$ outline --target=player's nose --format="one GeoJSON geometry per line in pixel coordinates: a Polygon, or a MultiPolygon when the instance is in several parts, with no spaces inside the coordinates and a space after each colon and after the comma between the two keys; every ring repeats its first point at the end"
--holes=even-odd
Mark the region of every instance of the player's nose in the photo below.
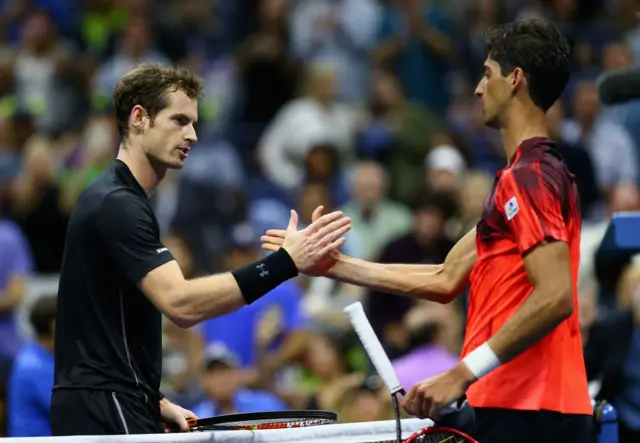
{"type": "Polygon", "coordinates": [[[198,139],[197,134],[195,129],[192,125],[188,130],[185,131],[184,139],[190,143],[194,143],[198,141],[198,139]]]}
{"type": "Polygon", "coordinates": [[[476,88],[474,94],[478,97],[482,97],[482,96],[484,92],[484,85],[483,87],[482,83],[479,83],[476,88]]]}

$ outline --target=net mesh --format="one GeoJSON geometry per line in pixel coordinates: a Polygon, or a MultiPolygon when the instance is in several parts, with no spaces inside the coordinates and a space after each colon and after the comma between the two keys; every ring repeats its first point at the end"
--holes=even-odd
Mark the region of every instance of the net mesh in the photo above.
{"type": "MultiPolygon", "coordinates": [[[[347,424],[335,424],[293,429],[282,429],[251,431],[242,430],[236,431],[219,431],[183,434],[172,433],[149,435],[99,436],[53,437],[27,438],[12,438],[2,439],[2,443],[125,443],[193,443],[197,442],[234,443],[283,443],[302,442],[325,443],[396,443],[395,420],[347,424]]],[[[407,438],[415,432],[432,424],[430,420],[406,419],[402,421],[403,438],[407,438]]]]}

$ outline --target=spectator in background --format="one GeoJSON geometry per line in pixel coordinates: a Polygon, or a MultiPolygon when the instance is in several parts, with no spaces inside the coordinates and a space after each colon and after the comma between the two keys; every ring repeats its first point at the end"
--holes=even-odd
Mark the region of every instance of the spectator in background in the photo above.
{"type": "Polygon", "coordinates": [[[287,27],[287,5],[285,0],[259,0],[259,20],[258,29],[247,38],[242,44],[237,62],[239,76],[244,98],[239,120],[245,124],[256,125],[260,131],[274,118],[279,109],[294,97],[298,80],[298,66],[287,50],[289,45],[289,33],[287,27]]]}
{"type": "Polygon", "coordinates": [[[33,266],[31,252],[28,242],[19,226],[12,221],[0,215],[0,363],[5,361],[12,360],[19,350],[23,340],[19,333],[17,322],[17,310],[26,295],[28,279],[32,274],[33,266]]]}
{"type": "Polygon", "coordinates": [[[92,66],[96,64],[101,58],[107,57],[112,49],[113,40],[116,34],[124,28],[129,17],[124,6],[113,0],[86,0],[84,13],[80,21],[80,41],[92,66]]]}
{"type": "Polygon", "coordinates": [[[560,133],[562,138],[568,143],[575,145],[581,143],[590,155],[595,169],[597,183],[600,191],[605,194],[611,190],[619,182],[638,182],[638,154],[632,138],[622,126],[603,118],[598,101],[596,83],[589,81],[582,81],[575,86],[573,105],[573,113],[574,119],[564,123],[560,133]]]}
{"type": "Polygon", "coordinates": [[[471,95],[476,84],[483,74],[482,68],[486,57],[485,51],[484,36],[486,29],[501,22],[506,13],[504,3],[496,0],[472,0],[461,5],[462,13],[461,25],[456,37],[456,63],[461,70],[464,81],[464,93],[471,95]]]}
{"type": "MultiPolygon", "coordinates": [[[[236,56],[229,49],[236,43],[229,40],[233,31],[229,19],[228,2],[224,1],[213,2],[209,0],[188,0],[177,2],[163,2],[169,8],[161,13],[155,27],[161,26],[152,33],[157,40],[157,48],[172,60],[189,69],[204,79],[204,92],[198,104],[198,131],[199,146],[214,142],[229,130],[238,111],[238,102],[241,97],[238,81],[238,74],[235,61],[236,56]],[[167,30],[163,29],[162,22],[166,22],[167,30]]],[[[151,6],[150,11],[164,9],[151,6]]]]}
{"type": "Polygon", "coordinates": [[[431,149],[425,160],[426,174],[425,186],[433,191],[446,192],[455,192],[459,186],[461,178],[467,169],[466,161],[458,149],[452,145],[452,141],[445,138],[442,139],[443,144],[439,143],[431,149]]]}
{"type": "Polygon", "coordinates": [[[240,364],[239,359],[222,344],[212,342],[205,350],[204,354],[205,366],[202,381],[204,392],[206,398],[192,408],[195,415],[201,417],[209,417],[228,414],[275,411],[288,409],[286,404],[273,394],[265,391],[251,390],[242,386],[242,377],[238,371],[240,364]]]}
{"type": "Polygon", "coordinates": [[[57,300],[55,296],[42,296],[32,306],[30,316],[30,322],[35,334],[34,338],[20,350],[12,366],[8,391],[8,403],[10,410],[8,416],[8,437],[36,437],[51,436],[51,431],[49,423],[49,410],[54,378],[54,361],[53,354],[55,321],[57,300]]]}
{"type": "Polygon", "coordinates": [[[62,195],[62,206],[66,212],[70,213],[78,197],[83,190],[96,179],[113,160],[118,142],[118,136],[116,124],[110,114],[102,113],[97,113],[89,117],[80,140],[76,143],[72,142],[72,148],[69,153],[64,153],[64,164],[60,173],[60,188],[62,195]]]}
{"type": "Polygon", "coordinates": [[[368,161],[364,161],[356,164],[353,169],[351,179],[351,199],[339,209],[352,220],[352,227],[350,234],[359,239],[360,249],[359,258],[366,260],[374,260],[381,252],[388,242],[408,232],[411,227],[411,211],[405,206],[386,197],[388,186],[387,173],[379,163],[368,161]]]}
{"type": "MultiPolygon", "coordinates": [[[[614,105],[603,106],[603,114],[605,118],[621,126],[627,130],[632,138],[636,149],[636,155],[640,150],[640,100],[636,99],[628,102],[614,105]]],[[[622,69],[627,69],[632,67],[640,62],[640,58],[634,59],[629,47],[624,41],[618,40],[614,40],[603,46],[602,53],[602,59],[601,66],[604,73],[622,69]]]]}
{"type": "Polygon", "coordinates": [[[337,79],[335,69],[329,65],[314,64],[309,67],[303,85],[303,96],[288,103],[282,107],[267,128],[258,145],[258,157],[265,177],[274,184],[290,193],[296,193],[305,180],[305,162],[309,152],[315,145],[330,145],[337,149],[341,160],[350,158],[352,151],[352,146],[355,127],[355,113],[349,108],[337,103],[335,97],[337,79]]]}
{"type": "Polygon", "coordinates": [[[59,187],[54,155],[54,146],[51,141],[34,135],[24,146],[23,164],[21,173],[14,184],[15,185],[10,202],[10,214],[17,221],[29,242],[33,257],[35,268],[39,273],[56,273],[60,270],[63,256],[67,225],[69,216],[68,207],[65,207],[63,197],[59,187]]]}
{"type": "Polygon", "coordinates": [[[347,357],[348,351],[347,341],[341,333],[333,330],[318,331],[311,337],[303,357],[303,366],[311,376],[309,383],[310,392],[306,405],[301,409],[337,410],[344,394],[349,389],[359,386],[365,379],[364,373],[353,372],[347,357]]]}
{"type": "Polygon", "coordinates": [[[10,189],[12,183],[18,175],[21,168],[22,159],[20,155],[19,146],[13,131],[13,123],[11,117],[0,117],[0,198],[10,189]]]}
{"type": "MultiPolygon", "coordinates": [[[[206,345],[214,342],[222,343],[238,357],[240,366],[245,369],[255,369],[258,363],[257,359],[259,326],[263,316],[273,310],[278,310],[280,317],[279,333],[269,345],[270,363],[273,368],[283,367],[295,357],[308,338],[305,321],[301,306],[302,293],[297,281],[293,280],[282,284],[254,303],[224,316],[202,323],[201,330],[206,345]]],[[[221,267],[223,271],[240,268],[251,263],[259,258],[260,250],[256,241],[259,237],[246,225],[240,225],[231,233],[232,241],[221,267]]]]}
{"type": "MultiPolygon", "coordinates": [[[[445,235],[445,226],[447,219],[454,215],[455,202],[450,195],[438,193],[430,194],[425,192],[418,196],[413,212],[413,224],[411,232],[392,241],[384,248],[377,261],[381,263],[415,263],[434,264],[443,262],[447,254],[455,243],[445,235]]],[[[366,308],[372,326],[383,343],[389,356],[394,358],[402,354],[404,346],[404,337],[402,325],[402,319],[413,305],[413,300],[407,297],[400,297],[375,291],[370,291],[367,297],[366,308]]]]}
{"type": "Polygon", "coordinates": [[[309,151],[305,163],[305,169],[306,183],[313,184],[318,184],[327,188],[330,194],[330,199],[333,205],[338,206],[344,203],[348,198],[345,172],[342,168],[338,151],[334,146],[327,144],[316,144],[309,151]]]}
{"type": "Polygon", "coordinates": [[[187,55],[198,53],[210,59],[215,58],[227,51],[227,47],[231,42],[227,39],[230,33],[228,21],[221,7],[222,2],[213,2],[209,0],[183,0],[179,2],[160,2],[153,0],[137,0],[124,3],[138,4],[134,12],[128,4],[130,13],[137,18],[144,18],[149,21],[151,33],[156,39],[155,47],[174,61],[184,60],[187,55]]]}
{"type": "Polygon", "coordinates": [[[436,114],[444,113],[451,100],[451,86],[449,80],[451,58],[454,50],[452,38],[455,31],[453,22],[445,2],[438,0],[390,0],[385,2],[385,10],[379,35],[380,43],[374,50],[373,57],[377,65],[392,68],[399,78],[409,100],[417,101],[436,114]]]}
{"type": "Polygon", "coordinates": [[[487,174],[479,170],[472,170],[465,174],[458,190],[458,203],[460,211],[454,231],[454,238],[460,238],[465,234],[475,227],[481,218],[485,201],[493,185],[493,178],[487,174]]]}
{"type": "Polygon", "coordinates": [[[588,219],[592,214],[593,210],[597,210],[597,204],[600,200],[600,190],[598,184],[591,154],[588,152],[581,139],[572,143],[565,140],[562,133],[562,129],[565,116],[564,104],[559,100],[547,111],[547,122],[550,138],[555,140],[569,170],[575,177],[576,183],[579,193],[581,210],[583,215],[583,219],[588,219]]]}
{"type": "Polygon", "coordinates": [[[79,91],[77,87],[80,73],[79,65],[73,62],[74,51],[68,41],[59,38],[54,24],[48,14],[42,10],[36,10],[29,13],[21,29],[20,43],[12,59],[13,82],[17,108],[30,114],[34,118],[35,128],[48,135],[52,135],[77,123],[77,103],[79,91]]]}
{"type": "Polygon", "coordinates": [[[318,61],[330,62],[336,67],[338,84],[337,95],[340,100],[348,103],[359,104],[364,102],[366,97],[366,87],[369,81],[370,67],[369,54],[375,43],[381,17],[381,9],[377,1],[366,0],[305,0],[297,3],[292,13],[292,52],[300,62],[308,64],[318,61]]]}
{"type": "Polygon", "coordinates": [[[359,385],[345,391],[342,398],[339,402],[339,413],[340,421],[344,423],[359,423],[383,420],[393,420],[393,410],[388,390],[377,376],[373,376],[368,378],[359,385]]]}
{"type": "Polygon", "coordinates": [[[145,17],[133,17],[128,22],[123,31],[114,54],[100,65],[93,79],[93,105],[98,109],[106,109],[111,103],[111,94],[121,77],[135,67],[142,63],[171,64],[170,59],[154,47],[149,22],[145,17]]]}
{"type": "Polygon", "coordinates": [[[432,302],[418,303],[406,313],[402,320],[402,324],[407,334],[407,345],[404,356],[394,359],[392,363],[402,386],[413,386],[418,382],[426,378],[440,374],[454,367],[459,361],[459,356],[446,348],[446,329],[458,326],[458,347],[461,347],[463,327],[460,321],[456,321],[455,304],[443,305],[432,302]]]}
{"type": "Polygon", "coordinates": [[[436,113],[431,113],[421,104],[415,100],[406,97],[397,78],[387,72],[379,71],[374,74],[371,87],[371,97],[366,121],[357,138],[358,144],[357,154],[362,159],[370,159],[385,165],[389,175],[389,197],[405,204],[410,204],[416,189],[423,185],[424,172],[422,164],[427,153],[441,130],[441,122],[436,113]]]}

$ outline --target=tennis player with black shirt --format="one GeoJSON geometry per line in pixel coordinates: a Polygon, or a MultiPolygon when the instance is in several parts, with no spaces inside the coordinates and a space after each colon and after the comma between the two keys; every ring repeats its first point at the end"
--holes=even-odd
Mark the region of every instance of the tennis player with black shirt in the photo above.
{"type": "Polygon", "coordinates": [[[169,169],[181,169],[196,138],[198,100],[203,88],[202,81],[186,70],[143,65],[123,77],[115,89],[114,98],[118,130],[122,139],[117,158],[99,178],[81,194],[70,220],[59,286],[55,344],[55,378],[50,411],[52,435],[102,435],[156,433],[163,432],[163,422],[188,430],[186,420],[194,414],[172,403],[159,392],[162,359],[161,322],[163,314],[180,327],[190,327],[205,320],[226,314],[253,302],[281,283],[305,271],[344,242],[343,234],[350,230],[350,221],[339,212],[329,214],[296,233],[297,214],[292,210],[288,240],[280,250],[259,261],[232,272],[187,281],[167,248],[160,243],[158,224],[149,204],[149,197],[169,169]]]}

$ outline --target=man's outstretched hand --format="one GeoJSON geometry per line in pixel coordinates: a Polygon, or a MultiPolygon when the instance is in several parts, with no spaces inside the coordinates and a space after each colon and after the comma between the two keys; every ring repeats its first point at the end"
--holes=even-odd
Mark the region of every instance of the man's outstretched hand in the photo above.
{"type": "Polygon", "coordinates": [[[341,255],[338,249],[345,241],[343,235],[351,229],[350,218],[342,217],[341,211],[323,215],[323,206],[319,206],[313,213],[311,225],[301,231],[297,231],[298,216],[296,212],[292,210],[288,230],[268,230],[261,240],[263,249],[274,252],[282,247],[289,252],[301,273],[313,276],[324,276],[329,274],[331,269],[341,255]],[[310,237],[309,244],[317,244],[316,249],[311,253],[307,250],[305,258],[297,259],[293,254],[301,238],[310,237]],[[325,240],[318,241],[321,237],[325,240]]]}

